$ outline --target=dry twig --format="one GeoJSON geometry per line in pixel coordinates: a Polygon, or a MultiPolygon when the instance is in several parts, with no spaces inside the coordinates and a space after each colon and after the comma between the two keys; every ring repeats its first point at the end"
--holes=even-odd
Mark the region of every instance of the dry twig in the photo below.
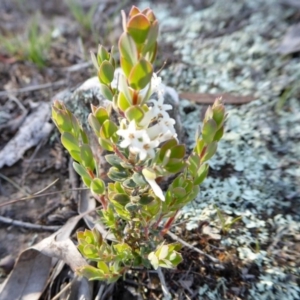
{"type": "Polygon", "coordinates": [[[216,263],[220,263],[221,262],[217,259],[211,256],[197,248],[191,245],[183,240],[173,233],[169,231],[169,232],[166,233],[174,240],[179,242],[183,245],[201,254],[208,258],[212,261],[216,263]]]}
{"type": "Polygon", "coordinates": [[[49,226],[34,224],[27,222],[25,222],[1,216],[0,217],[0,222],[10,225],[21,227],[28,229],[42,230],[49,231],[57,231],[62,226],[49,226]]]}
{"type": "Polygon", "coordinates": [[[162,289],[164,295],[164,299],[169,300],[173,299],[172,298],[172,296],[168,289],[168,287],[167,287],[164,275],[160,267],[157,270],[158,275],[161,283],[162,289]]]}
{"type": "Polygon", "coordinates": [[[52,83],[48,83],[36,85],[26,87],[14,90],[2,91],[0,91],[0,96],[6,96],[10,94],[17,94],[22,93],[35,91],[50,88],[55,88],[60,87],[66,85],[66,80],[60,80],[52,83]]]}
{"type": "Polygon", "coordinates": [[[239,105],[248,103],[254,100],[255,100],[255,98],[251,96],[237,96],[227,93],[217,94],[197,93],[187,92],[183,92],[179,94],[180,97],[199,104],[213,104],[216,98],[218,98],[222,97],[224,99],[224,103],[227,104],[239,105]]]}

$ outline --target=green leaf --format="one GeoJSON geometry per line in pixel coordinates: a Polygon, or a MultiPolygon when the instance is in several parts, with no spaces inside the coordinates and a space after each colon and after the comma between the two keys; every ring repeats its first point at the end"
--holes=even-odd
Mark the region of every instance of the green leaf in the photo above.
{"type": "Polygon", "coordinates": [[[87,278],[90,280],[103,280],[105,279],[103,271],[96,268],[92,266],[88,265],[87,265],[83,267],[80,267],[77,271],[78,274],[87,278]]]}
{"type": "Polygon", "coordinates": [[[81,165],[75,162],[73,162],[73,167],[77,173],[81,176],[85,184],[89,187],[92,181],[92,179],[90,175],[85,168],[81,165]]]}
{"type": "Polygon", "coordinates": [[[116,63],[114,58],[115,54],[114,56],[115,52],[115,48],[113,45],[111,48],[109,62],[114,66],[112,67],[116,68],[116,63]]]}
{"type": "Polygon", "coordinates": [[[134,65],[133,63],[132,63],[126,59],[124,58],[126,57],[121,56],[120,59],[120,64],[123,71],[126,76],[127,77],[128,77],[134,65]]]}
{"type": "Polygon", "coordinates": [[[92,182],[91,183],[90,187],[92,191],[96,194],[101,195],[99,194],[104,194],[105,192],[105,185],[103,181],[99,178],[94,178],[92,182]]]}
{"type": "Polygon", "coordinates": [[[83,252],[84,256],[85,256],[91,259],[95,257],[97,253],[97,250],[95,246],[90,244],[86,245],[85,245],[83,249],[83,252]]]}
{"type": "Polygon", "coordinates": [[[99,68],[98,61],[95,55],[92,51],[90,51],[91,59],[93,65],[96,69],[97,71],[99,68]]]}
{"type": "Polygon", "coordinates": [[[181,198],[185,196],[186,194],[186,192],[184,188],[180,187],[175,187],[177,188],[171,189],[171,193],[175,196],[173,197],[181,198]]]}
{"type": "Polygon", "coordinates": [[[194,186],[191,192],[188,196],[185,202],[185,204],[189,203],[190,201],[194,200],[199,193],[200,190],[199,185],[195,185],[197,186],[194,186]]]}
{"type": "Polygon", "coordinates": [[[100,88],[103,95],[107,100],[111,101],[113,100],[113,96],[114,96],[111,90],[107,85],[100,83],[100,88]]]}
{"type": "Polygon", "coordinates": [[[201,159],[201,163],[202,163],[210,159],[215,153],[217,149],[217,142],[213,142],[211,143],[207,146],[207,147],[205,152],[201,159]]]}
{"type": "Polygon", "coordinates": [[[59,130],[62,132],[66,131],[67,132],[71,132],[72,130],[72,122],[67,111],[65,110],[60,109],[54,106],[52,106],[52,118],[59,130]]]}
{"type": "Polygon", "coordinates": [[[153,70],[152,65],[148,61],[143,58],[141,58],[137,64],[135,64],[130,73],[128,79],[129,84],[132,88],[136,90],[140,90],[146,87],[147,84],[150,83],[152,76],[153,70]]]}
{"type": "Polygon", "coordinates": [[[211,119],[213,119],[213,113],[212,108],[213,107],[209,106],[206,111],[205,114],[205,116],[203,122],[204,123],[211,119]]]}
{"type": "Polygon", "coordinates": [[[189,157],[188,162],[188,168],[194,178],[196,176],[200,163],[200,159],[199,155],[195,154],[193,154],[189,157]]]}
{"type": "Polygon", "coordinates": [[[94,159],[93,157],[93,153],[89,145],[85,144],[80,147],[80,152],[81,162],[83,166],[92,170],[93,171],[95,167],[94,159]]]}
{"type": "Polygon", "coordinates": [[[151,50],[156,42],[158,35],[159,29],[158,22],[156,19],[151,25],[151,26],[148,33],[147,40],[144,46],[142,52],[144,56],[149,50],[151,50]]]}
{"type": "Polygon", "coordinates": [[[166,171],[170,172],[171,173],[177,173],[181,171],[184,167],[185,166],[185,162],[183,160],[177,159],[169,159],[169,161],[165,167],[164,167],[166,171]]]}
{"type": "Polygon", "coordinates": [[[100,133],[101,125],[100,126],[99,122],[95,116],[90,113],[88,117],[88,122],[89,124],[92,128],[96,135],[99,137],[100,133]]]}
{"type": "Polygon", "coordinates": [[[146,194],[145,194],[141,196],[139,202],[141,205],[147,205],[151,203],[154,199],[155,198],[150,195],[146,194]]]}
{"type": "Polygon", "coordinates": [[[109,116],[107,111],[104,107],[101,107],[97,108],[94,114],[94,115],[97,119],[101,126],[102,126],[105,121],[109,119],[109,116]]]}
{"type": "Polygon", "coordinates": [[[130,11],[128,17],[129,15],[129,19],[130,18],[139,13],[140,13],[140,12],[139,8],[133,5],[130,11]]]}
{"type": "Polygon", "coordinates": [[[118,136],[115,134],[118,129],[118,128],[115,123],[110,120],[106,120],[103,124],[100,130],[100,136],[103,138],[108,139],[112,138],[112,139],[115,144],[118,140],[118,136]]]}
{"type": "Polygon", "coordinates": [[[98,75],[99,79],[101,83],[106,85],[110,84],[113,80],[114,76],[114,68],[110,62],[106,60],[107,61],[103,61],[99,68],[98,75]]]}
{"type": "Polygon", "coordinates": [[[109,275],[110,273],[109,269],[106,263],[102,261],[99,261],[97,264],[97,268],[104,274],[109,275]]]}
{"type": "Polygon", "coordinates": [[[159,249],[158,258],[160,260],[165,259],[168,255],[169,249],[167,245],[161,245],[163,246],[159,249]]]}
{"type": "Polygon", "coordinates": [[[182,145],[177,145],[175,146],[171,149],[170,158],[184,159],[182,158],[185,156],[185,152],[186,150],[185,145],[180,144],[182,145]]]}
{"type": "Polygon", "coordinates": [[[101,246],[103,242],[103,238],[101,234],[96,228],[95,226],[92,230],[92,232],[95,244],[98,246],[96,247],[100,247],[101,246]]]}
{"type": "Polygon", "coordinates": [[[117,193],[121,193],[124,194],[125,192],[125,190],[122,185],[121,182],[115,182],[114,185],[114,189],[117,193]]]}
{"type": "Polygon", "coordinates": [[[125,98],[126,98],[127,102],[131,103],[131,97],[132,99],[131,92],[128,86],[126,76],[125,78],[124,74],[120,74],[119,77],[119,88],[120,92],[122,92],[123,93],[125,98]]]}
{"type": "Polygon", "coordinates": [[[236,222],[237,222],[241,220],[243,218],[240,216],[237,217],[232,220],[232,221],[227,224],[226,224],[229,230],[236,222]]]}
{"type": "Polygon", "coordinates": [[[169,247],[169,252],[176,251],[178,251],[182,249],[182,244],[178,243],[173,243],[168,245],[169,247]]]}
{"type": "Polygon", "coordinates": [[[117,202],[123,206],[124,206],[130,202],[130,199],[128,195],[124,194],[116,194],[115,196],[114,194],[113,200],[117,202]]]}
{"type": "Polygon", "coordinates": [[[98,140],[101,147],[106,150],[109,151],[113,151],[114,149],[112,142],[109,140],[101,138],[98,139],[98,140]]]}
{"type": "Polygon", "coordinates": [[[134,172],[133,177],[132,175],[132,179],[136,182],[135,183],[141,187],[143,187],[147,185],[147,183],[144,178],[142,174],[134,172]]]}
{"type": "Polygon", "coordinates": [[[225,109],[223,105],[224,104],[217,104],[218,103],[217,100],[216,101],[212,108],[213,112],[213,118],[214,120],[218,126],[218,127],[224,122],[225,116],[225,109]],[[216,104],[216,107],[215,105],[216,104]]]}
{"type": "Polygon", "coordinates": [[[170,255],[170,259],[169,257],[171,263],[173,267],[175,267],[180,263],[183,261],[181,254],[177,253],[178,252],[174,252],[170,255]]]}
{"type": "Polygon", "coordinates": [[[207,164],[205,164],[200,167],[200,168],[197,172],[197,176],[195,176],[194,184],[197,185],[201,184],[205,179],[207,176],[209,168],[209,165],[207,164]]]}
{"type": "Polygon", "coordinates": [[[130,177],[129,179],[127,179],[123,182],[123,186],[126,188],[131,189],[133,189],[138,186],[137,185],[130,177]]]}
{"type": "Polygon", "coordinates": [[[142,14],[138,14],[134,16],[128,21],[127,28],[127,29],[129,33],[137,44],[143,44],[147,38],[148,33],[150,28],[150,23],[146,16],[142,14]]]}
{"type": "MultiPolygon", "coordinates": [[[[125,32],[121,35],[121,36],[119,40],[119,49],[121,56],[121,65],[122,63],[122,56],[128,64],[132,65],[132,66],[136,64],[138,60],[138,55],[137,51],[136,46],[133,39],[129,33],[125,32]]],[[[123,64],[121,68],[125,71],[123,68],[123,64]]]]}
{"type": "Polygon", "coordinates": [[[208,120],[204,123],[202,131],[202,137],[206,144],[207,144],[211,143],[214,139],[215,134],[216,134],[218,127],[216,123],[213,119],[209,119],[211,120],[208,120]]]}
{"type": "Polygon", "coordinates": [[[214,141],[218,141],[222,138],[224,131],[224,127],[222,126],[216,133],[214,137],[214,141]]]}
{"type": "Polygon", "coordinates": [[[148,258],[151,264],[155,270],[157,270],[159,266],[159,261],[157,257],[154,252],[151,252],[148,256],[148,258]]]}
{"type": "Polygon", "coordinates": [[[77,139],[79,135],[80,134],[80,130],[81,128],[78,121],[74,115],[70,112],[68,111],[69,116],[72,121],[72,133],[77,139]]]}
{"type": "Polygon", "coordinates": [[[120,204],[116,202],[112,203],[114,204],[114,209],[116,213],[117,213],[119,217],[127,221],[130,221],[131,219],[131,214],[125,209],[123,208],[125,207],[120,204]]]}
{"type": "Polygon", "coordinates": [[[143,204],[143,201],[147,199],[141,199],[145,196],[141,196],[140,201],[142,200],[142,204],[141,202],[139,202],[141,205],[140,210],[141,208],[141,212],[147,222],[148,219],[148,223],[151,219],[156,219],[158,214],[160,213],[161,207],[161,200],[157,198],[154,198],[153,201],[149,202],[150,200],[149,198],[144,202],[148,202],[147,204],[143,204]]]}
{"type": "Polygon", "coordinates": [[[125,114],[126,118],[130,121],[135,120],[137,124],[138,123],[144,118],[144,112],[140,107],[136,106],[132,106],[127,109],[126,108],[125,114]]]}
{"type": "Polygon", "coordinates": [[[152,86],[151,81],[148,86],[147,91],[141,95],[139,95],[140,99],[140,104],[141,106],[147,102],[152,94],[152,86]]]}
{"type": "Polygon", "coordinates": [[[221,226],[224,227],[226,222],[226,221],[222,213],[219,208],[215,205],[214,206],[215,210],[216,209],[218,217],[221,223],[221,226]]]}
{"type": "Polygon", "coordinates": [[[166,154],[167,150],[168,150],[177,145],[178,143],[176,139],[173,138],[169,140],[164,143],[160,149],[159,153],[159,157],[161,161],[163,160],[166,154]]]}
{"type": "Polygon", "coordinates": [[[118,104],[118,106],[121,110],[122,111],[126,111],[131,105],[131,103],[130,103],[122,92],[121,91],[118,95],[117,106],[118,104]]]}
{"type": "Polygon", "coordinates": [[[108,61],[110,57],[110,56],[107,50],[101,45],[99,45],[97,55],[98,62],[99,66],[103,61],[108,61]]]}
{"type": "Polygon", "coordinates": [[[203,139],[198,139],[196,143],[195,149],[194,149],[197,154],[200,155],[201,155],[202,152],[204,147],[205,147],[205,143],[203,139]]]}
{"type": "Polygon", "coordinates": [[[68,132],[63,132],[61,136],[61,141],[63,145],[68,151],[73,159],[79,162],[81,162],[80,151],[78,140],[70,133],[68,132]]]}
{"type": "Polygon", "coordinates": [[[115,181],[119,181],[121,182],[128,178],[129,174],[125,169],[121,170],[114,167],[111,167],[107,175],[111,180],[115,181]]]}
{"type": "Polygon", "coordinates": [[[85,144],[89,144],[89,140],[87,135],[85,131],[81,128],[80,129],[80,135],[83,143],[85,144]]]}
{"type": "Polygon", "coordinates": [[[106,161],[111,165],[118,168],[121,168],[121,164],[122,160],[117,155],[113,154],[109,154],[105,156],[106,161]]]}
{"type": "Polygon", "coordinates": [[[125,207],[125,209],[129,212],[136,212],[138,209],[139,208],[137,204],[129,203],[127,203],[125,207]]]}
{"type": "Polygon", "coordinates": [[[151,62],[152,63],[153,63],[156,57],[158,47],[158,43],[156,41],[153,46],[152,46],[150,50],[148,50],[147,55],[146,53],[145,58],[151,62]]]}

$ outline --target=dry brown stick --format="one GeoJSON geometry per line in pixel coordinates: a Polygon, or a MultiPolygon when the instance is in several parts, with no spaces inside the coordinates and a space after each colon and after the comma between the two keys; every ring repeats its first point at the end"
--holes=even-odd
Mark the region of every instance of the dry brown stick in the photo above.
{"type": "Polygon", "coordinates": [[[62,289],[50,300],[55,300],[60,299],[60,296],[69,289],[71,288],[72,283],[76,280],[77,276],[75,276],[72,281],[71,281],[62,289]]]}
{"type": "Polygon", "coordinates": [[[20,221],[5,217],[1,216],[0,217],[0,222],[10,225],[21,227],[28,229],[42,230],[49,231],[57,231],[62,226],[50,226],[34,224],[27,222],[20,221]]]}
{"type": "MultiPolygon", "coordinates": [[[[63,226],[50,226],[34,224],[27,222],[20,221],[5,217],[1,216],[0,217],[0,222],[10,225],[21,227],[29,229],[43,230],[50,231],[56,231],[62,227],[63,226]]],[[[96,207],[77,216],[79,218],[81,218],[86,215],[98,209],[100,209],[100,207],[96,207]]]]}
{"type": "Polygon", "coordinates": [[[208,258],[212,261],[216,263],[220,263],[221,262],[217,259],[211,256],[197,248],[191,245],[183,240],[173,233],[169,231],[169,232],[166,233],[174,240],[179,242],[183,245],[201,254],[202,255],[206,256],[208,258]]]}
{"type": "MultiPolygon", "coordinates": [[[[43,196],[47,196],[55,194],[60,193],[71,191],[74,189],[66,189],[68,190],[63,190],[51,192],[46,193],[42,194],[39,194],[31,195],[21,198],[5,202],[6,203],[1,203],[0,206],[1,207],[16,203],[21,201],[35,199],[33,198],[38,198],[43,196]]],[[[78,188],[75,190],[86,190],[89,188],[78,188]]]]}
{"type": "Polygon", "coordinates": [[[17,94],[21,93],[28,92],[45,89],[50,88],[60,87],[63,86],[67,83],[66,80],[60,80],[52,83],[48,83],[37,85],[30,86],[18,89],[5,91],[0,91],[0,96],[5,96],[11,94],[17,94]]]}
{"type": "Polygon", "coordinates": [[[75,72],[89,67],[92,66],[92,62],[85,62],[77,64],[67,67],[65,67],[64,70],[68,72],[75,72]]]}
{"type": "Polygon", "coordinates": [[[200,104],[213,104],[216,98],[222,97],[222,100],[223,98],[225,104],[232,104],[239,105],[248,103],[254,100],[255,100],[255,98],[251,96],[237,96],[227,93],[214,94],[202,93],[183,92],[179,94],[180,98],[186,99],[193,102],[200,104]]]}

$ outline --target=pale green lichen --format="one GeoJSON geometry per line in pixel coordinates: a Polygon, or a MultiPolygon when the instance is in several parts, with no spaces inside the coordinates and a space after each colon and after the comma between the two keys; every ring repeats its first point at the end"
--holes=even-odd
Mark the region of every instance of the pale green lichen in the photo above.
{"type": "MultiPolygon", "coordinates": [[[[300,276],[296,254],[292,257],[295,261],[280,266],[276,265],[278,250],[263,251],[260,247],[269,245],[274,239],[280,225],[287,229],[290,223],[293,229],[285,239],[294,240],[300,233],[300,217],[295,207],[299,206],[299,197],[297,191],[300,180],[299,164],[300,156],[299,140],[300,136],[300,104],[296,97],[300,78],[300,57],[282,57],[276,50],[290,24],[287,20],[295,13],[294,9],[283,8],[276,0],[234,1],[232,5],[220,0],[210,7],[195,12],[191,6],[185,7],[179,17],[171,14],[164,4],[157,4],[158,17],[161,21],[161,41],[172,44],[175,48],[175,53],[182,57],[181,61],[175,62],[161,72],[165,82],[179,90],[198,92],[219,93],[223,92],[254,96],[257,100],[241,107],[227,106],[229,113],[225,135],[211,164],[214,176],[206,179],[199,196],[193,204],[183,210],[182,217],[189,220],[186,224],[188,230],[198,227],[200,221],[209,220],[211,227],[220,228],[214,205],[229,216],[242,216],[241,225],[222,238],[221,244],[230,248],[236,247],[242,262],[246,263],[249,256],[260,269],[261,275],[249,290],[251,299],[300,299],[300,291],[296,284],[295,276],[300,276]],[[282,92],[291,89],[287,99],[282,99],[282,92]],[[175,27],[179,24],[183,24],[182,28],[175,27]],[[232,25],[233,31],[229,28],[228,23],[232,25]],[[257,249],[253,249],[253,244],[257,245],[257,249]]],[[[188,132],[187,143],[192,149],[194,136],[199,123],[202,108],[183,99],[180,104],[184,129],[188,132]]],[[[206,284],[199,289],[200,299],[222,299],[222,288],[212,290],[206,284]]]]}

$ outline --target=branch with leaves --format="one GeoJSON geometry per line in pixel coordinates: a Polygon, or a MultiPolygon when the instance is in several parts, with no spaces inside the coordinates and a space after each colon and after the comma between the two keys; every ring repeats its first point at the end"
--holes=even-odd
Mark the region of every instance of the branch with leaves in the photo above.
{"type": "Polygon", "coordinates": [[[164,103],[164,91],[161,80],[153,70],[153,64],[157,51],[158,23],[152,10],[148,8],[142,11],[133,6],[127,18],[122,11],[124,31],[119,40],[119,48],[121,69],[116,69],[114,49],[109,53],[103,46],[99,46],[97,55],[92,54],[92,60],[97,72],[103,95],[112,102],[108,108],[92,106],[88,121],[99,141],[99,145],[110,153],[104,157],[111,166],[107,174],[111,181],[107,185],[100,177],[100,167],[93,152],[87,135],[78,121],[62,102],[55,101],[52,110],[52,118],[60,132],[62,143],[75,161],[73,165],[75,170],[92,193],[101,203],[100,219],[115,237],[116,241],[107,242],[96,229],[78,233],[78,248],[83,255],[92,263],[78,270],[78,273],[91,279],[104,280],[111,282],[115,281],[130,268],[142,266],[149,268],[175,268],[182,260],[179,243],[166,244],[164,238],[181,208],[193,200],[199,192],[199,186],[207,176],[209,166],[207,162],[216,152],[218,142],[224,133],[225,110],[220,98],[208,109],[204,119],[202,131],[197,134],[195,147],[190,155],[186,158],[186,147],[178,141],[176,132],[174,128],[175,120],[171,118],[168,112],[173,106],[164,103]],[[169,185],[166,191],[162,190],[159,183],[171,175],[176,177],[169,185]],[[117,113],[119,122],[112,121],[111,114],[113,110],[117,113]]]}

